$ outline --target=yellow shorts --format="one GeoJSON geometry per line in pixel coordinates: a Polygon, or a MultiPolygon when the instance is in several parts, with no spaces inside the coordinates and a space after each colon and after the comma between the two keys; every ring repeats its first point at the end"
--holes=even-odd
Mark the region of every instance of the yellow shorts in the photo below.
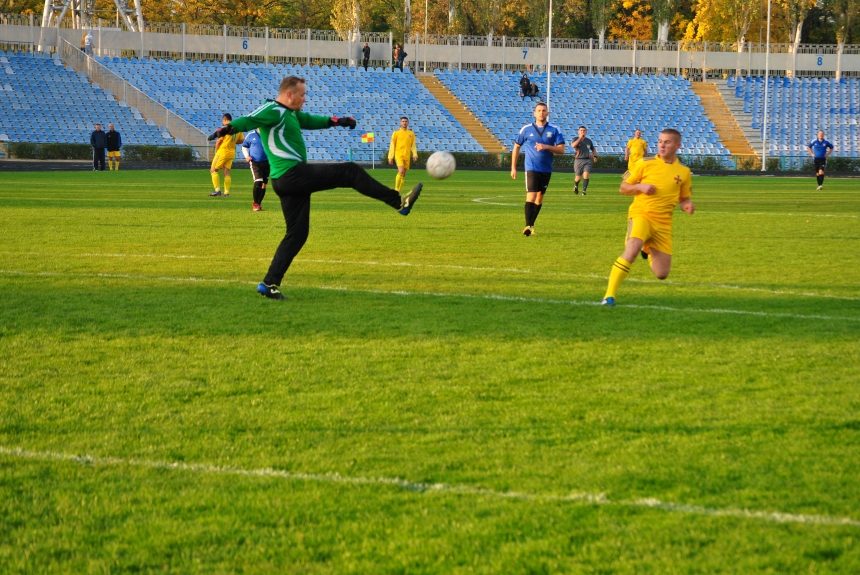
{"type": "Polygon", "coordinates": [[[644,243],[643,250],[650,253],[651,248],[668,255],[672,255],[673,246],[671,225],[659,224],[643,216],[634,216],[628,220],[627,239],[634,238],[641,239],[644,243]]]}
{"type": "Polygon", "coordinates": [[[108,151],[107,153],[107,157],[110,158],[120,158],[120,151],[108,151]]]}
{"type": "Polygon", "coordinates": [[[395,156],[395,162],[398,167],[403,167],[408,170],[411,164],[411,156],[407,154],[408,155],[401,155],[395,156]]]}
{"type": "Polygon", "coordinates": [[[230,169],[235,158],[235,156],[225,156],[220,154],[216,154],[212,162],[211,169],[212,171],[225,168],[230,169]]]}

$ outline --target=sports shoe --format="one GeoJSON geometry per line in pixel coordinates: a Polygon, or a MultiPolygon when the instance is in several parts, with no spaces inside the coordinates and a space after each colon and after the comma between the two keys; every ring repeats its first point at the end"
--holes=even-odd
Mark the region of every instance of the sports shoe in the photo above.
{"type": "Polygon", "coordinates": [[[258,211],[263,211],[263,210],[260,204],[256,203],[252,203],[252,207],[253,211],[257,212],[258,211]]]}
{"type": "Polygon", "coordinates": [[[219,197],[225,195],[220,191],[215,191],[211,193],[208,195],[211,197],[219,197]]]}
{"type": "Polygon", "coordinates": [[[530,230],[531,236],[535,236],[536,234],[534,227],[535,226],[530,226],[530,230]]]}
{"type": "Polygon", "coordinates": [[[614,297],[607,297],[602,300],[601,304],[602,306],[615,307],[615,301],[614,297]]]}
{"type": "Polygon", "coordinates": [[[532,233],[532,229],[530,226],[526,226],[523,231],[522,234],[527,237],[531,236],[533,232],[532,233]]]}
{"type": "Polygon", "coordinates": [[[406,216],[410,213],[421,192],[423,186],[422,182],[415,185],[410,193],[402,199],[401,208],[398,210],[401,215],[406,216]]]}
{"type": "Polygon", "coordinates": [[[822,190],[823,186],[822,185],[818,185],[820,186],[817,186],[816,190],[822,190]]]}
{"type": "Polygon", "coordinates": [[[279,286],[275,285],[268,285],[262,282],[256,288],[257,293],[268,298],[278,300],[284,300],[288,299],[279,291],[279,286]]]}
{"type": "Polygon", "coordinates": [[[588,195],[587,194],[585,190],[584,190],[580,193],[584,196],[588,195]]]}
{"type": "Polygon", "coordinates": [[[574,192],[577,196],[579,193],[579,191],[578,184],[575,184],[574,188],[574,192]]]}
{"type": "Polygon", "coordinates": [[[225,197],[229,197],[230,196],[229,192],[224,192],[222,195],[225,197]]]}

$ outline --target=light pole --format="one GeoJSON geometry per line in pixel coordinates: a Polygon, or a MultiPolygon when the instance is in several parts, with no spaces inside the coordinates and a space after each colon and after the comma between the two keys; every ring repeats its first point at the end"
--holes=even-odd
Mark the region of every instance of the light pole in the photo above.
{"type": "Polygon", "coordinates": [[[549,7],[548,43],[547,46],[547,91],[546,102],[547,108],[549,111],[551,87],[551,54],[552,32],[552,0],[550,0],[549,7]]]}
{"type": "Polygon", "coordinates": [[[768,0],[766,44],[765,76],[764,97],[763,126],[762,161],[762,166],[761,171],[766,171],[766,165],[768,154],[768,123],[769,75],[769,46],[770,34],[771,12],[771,0],[768,0]]]}
{"type": "Polygon", "coordinates": [[[428,0],[425,0],[425,15],[424,38],[424,55],[423,72],[426,73],[427,71],[427,45],[428,23],[428,0]]]}

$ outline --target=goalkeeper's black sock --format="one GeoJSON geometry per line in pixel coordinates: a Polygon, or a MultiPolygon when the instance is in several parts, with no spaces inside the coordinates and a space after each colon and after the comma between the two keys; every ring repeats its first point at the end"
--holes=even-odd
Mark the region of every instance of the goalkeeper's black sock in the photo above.
{"type": "Polygon", "coordinates": [[[534,202],[530,202],[526,201],[525,204],[525,222],[527,226],[531,226],[534,224],[534,220],[536,216],[536,211],[535,209],[536,205],[534,202]]]}
{"type": "Polygon", "coordinates": [[[532,225],[533,225],[537,218],[541,210],[542,204],[539,204],[535,203],[534,214],[534,216],[532,221],[532,225]]]}
{"type": "Polygon", "coordinates": [[[585,192],[586,192],[589,184],[589,180],[588,178],[584,178],[582,182],[583,182],[582,191],[585,192]]]}
{"type": "Polygon", "coordinates": [[[817,175],[817,182],[819,186],[823,185],[824,177],[823,175],[817,175]]]}
{"type": "Polygon", "coordinates": [[[253,203],[259,204],[262,202],[265,192],[263,187],[263,183],[259,181],[255,181],[253,189],[253,203]]]}

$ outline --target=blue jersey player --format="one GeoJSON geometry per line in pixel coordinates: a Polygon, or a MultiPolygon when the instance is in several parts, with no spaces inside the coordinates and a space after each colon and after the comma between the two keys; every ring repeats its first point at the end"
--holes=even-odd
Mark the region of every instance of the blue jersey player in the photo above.
{"type": "Polygon", "coordinates": [[[834,148],[833,144],[826,140],[823,131],[819,130],[817,134],[817,139],[812,141],[808,146],[809,153],[813,158],[814,169],[816,174],[818,185],[816,189],[821,190],[823,186],[824,176],[824,172],[827,162],[827,158],[832,152],[834,148]]]}
{"type": "Polygon", "coordinates": [[[249,162],[254,180],[252,209],[255,211],[262,211],[261,203],[265,195],[265,190],[270,174],[270,165],[259,135],[259,128],[247,134],[242,145],[242,150],[247,162],[249,162]]]}
{"type": "Polygon", "coordinates": [[[551,178],[553,165],[554,154],[563,154],[565,150],[564,136],[558,127],[548,122],[548,109],[546,104],[538,103],[534,110],[535,121],[522,127],[514,142],[512,156],[511,177],[516,180],[517,172],[517,160],[521,147],[525,152],[526,186],[525,219],[527,223],[522,235],[529,236],[535,235],[534,224],[542,205],[543,198],[551,178]]]}

